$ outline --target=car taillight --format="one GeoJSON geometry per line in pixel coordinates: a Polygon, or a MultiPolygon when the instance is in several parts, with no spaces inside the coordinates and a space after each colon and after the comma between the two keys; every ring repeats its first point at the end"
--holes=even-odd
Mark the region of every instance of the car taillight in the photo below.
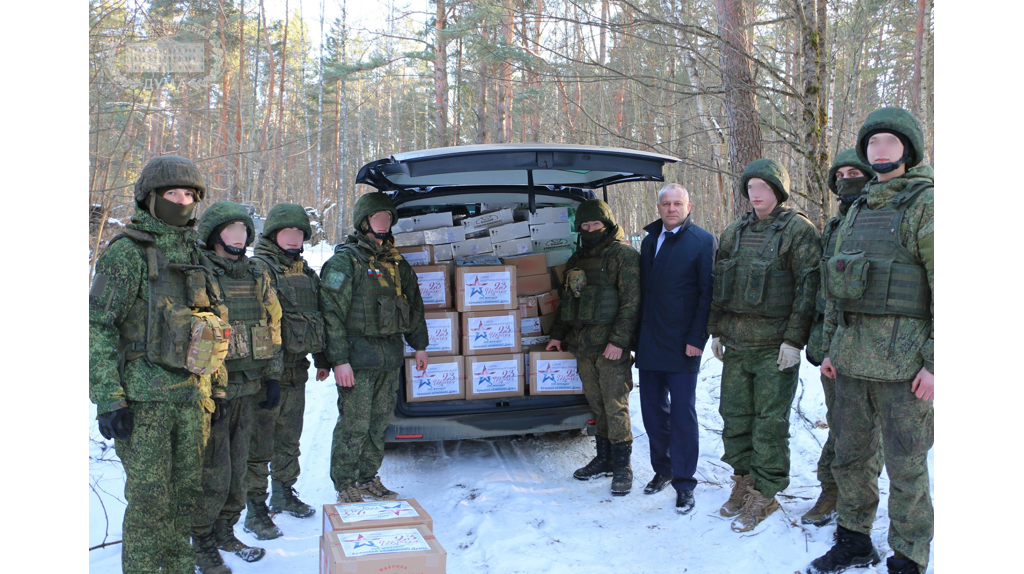
{"type": "Polygon", "coordinates": [[[409,435],[396,435],[395,439],[408,439],[421,438],[424,436],[421,434],[411,434],[409,435]]]}
{"type": "Polygon", "coordinates": [[[591,425],[596,424],[596,420],[588,420],[587,423],[589,425],[591,425]]]}

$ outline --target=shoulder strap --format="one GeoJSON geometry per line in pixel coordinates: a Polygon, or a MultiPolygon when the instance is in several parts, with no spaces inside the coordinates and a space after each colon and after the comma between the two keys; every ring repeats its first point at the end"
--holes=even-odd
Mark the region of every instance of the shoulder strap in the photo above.
{"type": "Polygon", "coordinates": [[[892,200],[893,207],[898,208],[903,208],[908,207],[911,202],[922,192],[934,188],[934,182],[926,179],[917,179],[906,186],[903,190],[896,194],[892,200]]]}
{"type": "Polygon", "coordinates": [[[147,264],[147,277],[149,281],[155,281],[159,275],[158,261],[155,244],[155,239],[153,235],[147,232],[126,227],[123,231],[108,241],[107,246],[108,248],[119,239],[127,238],[143,249],[147,264]]]}

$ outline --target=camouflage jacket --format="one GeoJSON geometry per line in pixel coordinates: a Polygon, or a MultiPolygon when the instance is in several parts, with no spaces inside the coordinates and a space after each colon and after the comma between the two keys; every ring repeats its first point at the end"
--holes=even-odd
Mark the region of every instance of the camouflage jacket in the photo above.
{"type": "MultiPolygon", "coordinates": [[[[566,341],[572,352],[601,355],[608,343],[627,351],[633,348],[640,307],[640,255],[636,250],[623,242],[625,235],[620,226],[616,225],[613,232],[595,247],[583,246],[574,253],[566,263],[566,269],[572,269],[581,258],[607,258],[606,271],[618,294],[619,307],[614,323],[606,325],[585,325],[575,321],[571,323],[564,321],[558,313],[550,332],[551,339],[566,341]]],[[[558,279],[561,284],[565,281],[563,277],[558,279]]]]}
{"type": "MultiPolygon", "coordinates": [[[[229,391],[227,399],[254,394],[258,391],[260,380],[280,380],[283,369],[283,352],[281,346],[281,320],[282,310],[269,273],[244,254],[240,255],[236,261],[220,257],[213,250],[203,250],[208,265],[216,275],[223,274],[235,279],[251,278],[250,267],[256,270],[256,293],[268,315],[268,319],[274,350],[274,356],[261,367],[260,377],[254,379],[242,373],[232,373],[228,366],[229,391]]],[[[228,321],[232,321],[229,310],[228,321]]]]}
{"type": "MultiPolygon", "coordinates": [[[[144,249],[133,240],[126,238],[112,243],[97,260],[92,288],[89,297],[89,372],[90,400],[97,405],[98,415],[117,409],[123,401],[195,402],[209,399],[213,393],[222,397],[228,383],[224,368],[213,375],[198,376],[183,369],[172,369],[152,363],[144,357],[126,362],[119,373],[120,354],[119,349],[120,328],[128,317],[130,308],[138,302],[144,309],[148,302],[148,268],[144,249]]],[[[182,229],[171,228],[144,211],[138,209],[127,227],[152,234],[156,245],[170,263],[195,264],[201,259],[193,226],[182,229]]]]}
{"type": "MultiPolygon", "coordinates": [[[[819,366],[824,358],[826,346],[823,340],[824,324],[824,314],[828,309],[828,299],[825,292],[825,283],[820,281],[818,291],[815,316],[811,329],[806,351],[807,358],[814,366],[819,366]],[[824,307],[822,312],[818,313],[818,306],[824,300],[824,307]]],[[[840,203],[838,214],[827,222],[822,233],[820,242],[823,258],[828,258],[827,247],[831,237],[835,235],[845,218],[851,203],[840,203]]]]}
{"type": "MultiPolygon", "coordinates": [[[[934,375],[934,321],[904,316],[847,313],[847,327],[840,326],[834,304],[830,302],[826,310],[824,333],[824,343],[826,354],[837,370],[853,377],[883,381],[908,381],[913,379],[923,366],[934,375]]],[[[907,209],[898,234],[899,240],[922,265],[927,273],[929,287],[934,298],[934,201],[932,189],[919,193],[907,209]]],[[[934,172],[930,166],[916,166],[901,176],[885,182],[879,182],[876,177],[869,181],[864,190],[867,208],[872,210],[887,207],[895,195],[915,180],[934,180],[934,172]]],[[[838,254],[843,244],[841,234],[836,249],[838,254]]],[[[848,219],[838,230],[840,235],[848,225],[848,219]]]]}
{"type": "MultiPolygon", "coordinates": [[[[399,334],[383,336],[349,336],[346,325],[356,284],[362,279],[357,270],[363,266],[349,250],[336,250],[335,254],[324,264],[321,273],[321,288],[319,294],[320,309],[324,319],[326,346],[324,355],[330,366],[336,366],[348,363],[355,369],[395,370],[402,366],[404,351],[403,335],[399,334]],[[339,279],[337,286],[331,280],[332,276],[339,279]]],[[[412,268],[394,247],[392,239],[379,246],[363,234],[353,233],[346,238],[345,245],[353,245],[367,257],[375,257],[379,265],[396,266],[402,292],[410,304],[412,324],[411,331],[405,334],[405,341],[415,350],[425,350],[429,343],[422,300],[417,279],[412,268]]]]}
{"type": "MultiPolygon", "coordinates": [[[[793,273],[796,292],[789,318],[779,318],[729,312],[713,300],[708,325],[708,332],[721,339],[722,344],[738,349],[776,347],[785,342],[800,349],[807,343],[815,312],[816,297],[820,280],[819,268],[821,252],[819,231],[806,219],[796,215],[782,231],[779,255],[782,268],[793,273]]],[[[736,233],[743,219],[737,219],[722,232],[716,256],[716,263],[730,257],[736,238],[736,233]]],[[[766,217],[751,224],[751,230],[757,232],[767,229],[782,211],[781,205],[766,217]]]]}

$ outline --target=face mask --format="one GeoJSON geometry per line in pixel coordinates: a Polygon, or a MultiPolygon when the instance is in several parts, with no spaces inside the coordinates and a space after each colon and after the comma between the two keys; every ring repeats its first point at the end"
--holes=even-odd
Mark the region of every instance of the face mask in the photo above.
{"type": "Polygon", "coordinates": [[[845,202],[852,201],[861,195],[863,189],[869,178],[865,176],[860,177],[837,179],[836,184],[840,200],[845,202]]]}
{"type": "Polygon", "coordinates": [[[151,192],[149,205],[150,205],[150,214],[171,226],[182,227],[186,226],[193,217],[193,213],[197,204],[182,205],[166,200],[155,192],[151,192]]]}
{"type": "Polygon", "coordinates": [[[607,228],[603,228],[595,231],[580,231],[580,236],[584,244],[591,247],[595,246],[601,242],[609,232],[607,228]]]}

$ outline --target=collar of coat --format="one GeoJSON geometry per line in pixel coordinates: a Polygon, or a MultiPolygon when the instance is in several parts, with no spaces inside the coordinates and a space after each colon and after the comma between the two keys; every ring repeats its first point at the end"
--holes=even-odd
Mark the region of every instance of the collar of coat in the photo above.
{"type": "MultiPolygon", "coordinates": [[[[664,229],[663,221],[659,218],[659,219],[651,223],[644,228],[650,235],[654,235],[656,237],[661,234],[664,229]]],[[[689,213],[682,223],[675,230],[672,234],[678,234],[684,232],[692,223],[691,215],[689,213]]]]}

